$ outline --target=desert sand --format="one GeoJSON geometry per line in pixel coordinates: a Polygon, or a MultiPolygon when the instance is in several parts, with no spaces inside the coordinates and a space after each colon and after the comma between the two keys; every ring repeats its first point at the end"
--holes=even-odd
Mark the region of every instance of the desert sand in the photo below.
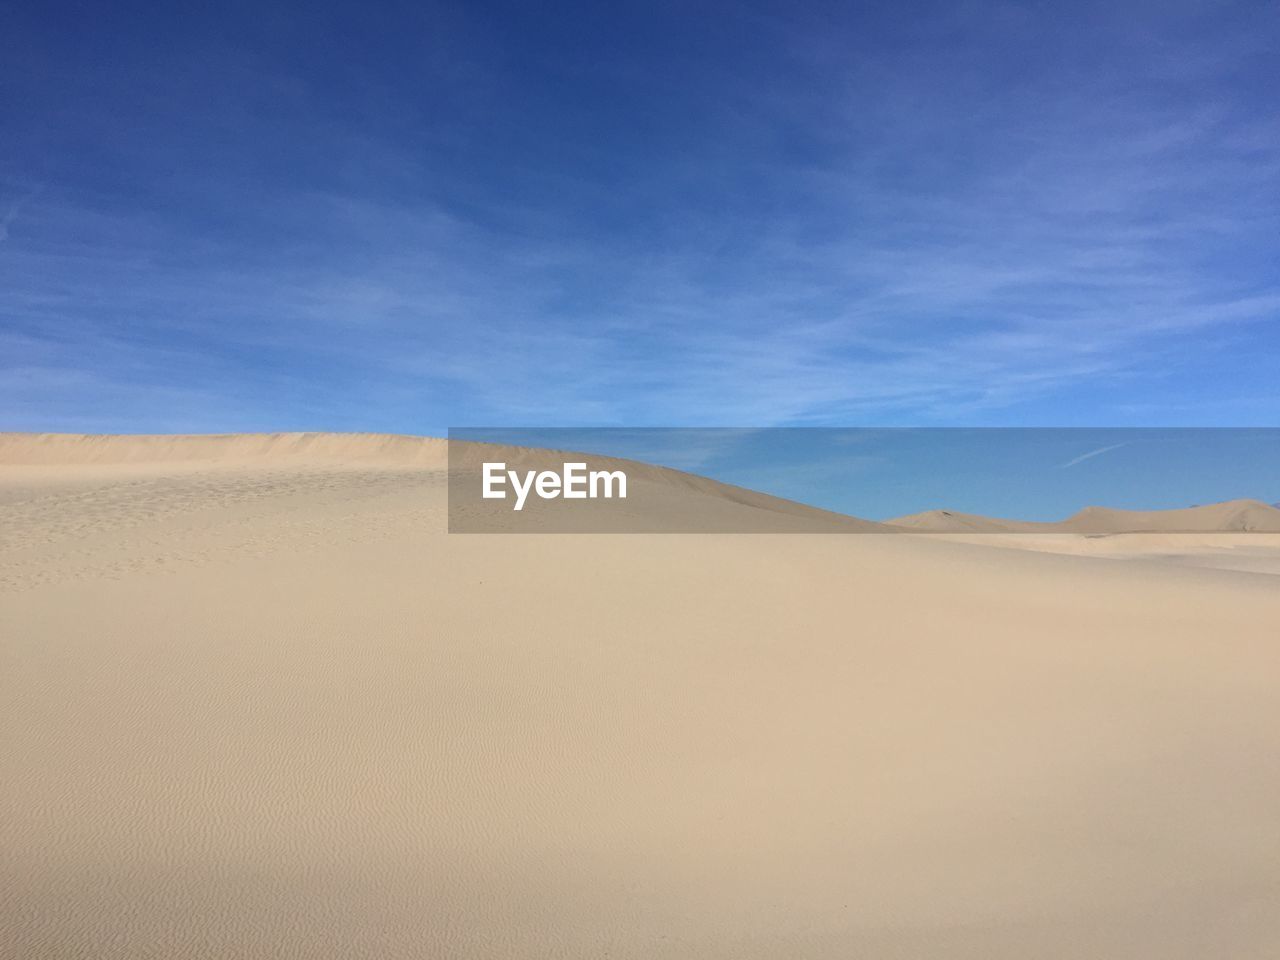
{"type": "MultiPolygon", "coordinates": [[[[828,958],[1270,960],[1280,953],[1280,538],[1264,533],[1009,534],[868,536],[752,535],[446,535],[444,441],[386,436],[296,435],[159,438],[0,435],[0,956],[19,958],[828,958]]],[[[708,485],[671,482],[670,509],[771,510],[767,497],[741,503],[708,485]]]]}

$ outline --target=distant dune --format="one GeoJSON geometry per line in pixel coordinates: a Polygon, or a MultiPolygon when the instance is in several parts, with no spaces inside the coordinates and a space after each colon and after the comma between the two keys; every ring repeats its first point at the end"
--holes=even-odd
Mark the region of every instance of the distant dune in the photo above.
{"type": "Polygon", "coordinates": [[[888,520],[885,524],[923,533],[1004,533],[1023,532],[1057,526],[1054,524],[1041,524],[1032,522],[1000,519],[948,510],[935,509],[888,520]]]}
{"type": "Polygon", "coordinates": [[[1252,499],[1239,499],[1221,503],[1188,508],[1157,511],[1132,511],[1089,506],[1066,520],[1055,522],[1014,521],[943,510],[933,510],[887,521],[889,525],[907,528],[919,532],[958,533],[1066,533],[1092,535],[1135,533],[1200,533],[1257,532],[1280,533],[1280,509],[1252,499]]]}
{"type": "MultiPolygon", "coordinates": [[[[0,436],[0,957],[28,960],[258,960],[319,957],[520,960],[526,958],[932,960],[1268,960],[1280,954],[1280,766],[1280,666],[1277,540],[1262,533],[988,537],[1015,550],[933,536],[447,535],[445,442],[383,435],[277,434],[215,437],[0,436]]],[[[634,467],[664,519],[770,517],[816,530],[862,523],[675,471],[634,467]]],[[[1259,523],[1254,506],[1219,505],[1174,525],[1259,523]]],[[[1076,524],[1085,531],[1154,520],[1087,511],[1076,524]]],[[[509,451],[533,465],[550,453],[509,451]]]]}

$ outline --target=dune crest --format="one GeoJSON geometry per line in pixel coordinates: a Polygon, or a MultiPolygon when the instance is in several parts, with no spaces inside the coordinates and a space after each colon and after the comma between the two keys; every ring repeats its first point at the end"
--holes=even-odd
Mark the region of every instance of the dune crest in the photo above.
{"type": "Polygon", "coordinates": [[[440,438],[374,433],[282,432],[274,433],[163,435],[98,435],[42,433],[0,433],[0,465],[103,465],[133,463],[231,462],[246,461],[261,463],[313,460],[344,462],[391,462],[444,467],[448,443],[440,438]]]}

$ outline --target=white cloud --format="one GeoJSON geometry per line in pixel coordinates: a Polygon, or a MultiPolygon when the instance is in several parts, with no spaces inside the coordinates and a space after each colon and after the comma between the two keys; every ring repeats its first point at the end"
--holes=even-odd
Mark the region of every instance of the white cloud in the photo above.
{"type": "Polygon", "coordinates": [[[1128,446],[1128,442],[1123,442],[1115,444],[1104,446],[1085,453],[1059,465],[1057,469],[1067,469],[1098,456],[1128,446]]]}

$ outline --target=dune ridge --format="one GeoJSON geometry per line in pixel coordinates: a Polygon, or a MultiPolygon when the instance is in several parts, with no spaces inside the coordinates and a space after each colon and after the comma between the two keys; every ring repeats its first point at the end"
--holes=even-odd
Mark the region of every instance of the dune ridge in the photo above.
{"type": "Polygon", "coordinates": [[[1011,520],[944,510],[933,510],[892,519],[886,522],[890,525],[921,532],[956,533],[1066,533],[1092,536],[1135,533],[1199,533],[1280,532],[1280,509],[1254,499],[1237,499],[1219,503],[1170,510],[1138,511],[1091,506],[1084,508],[1065,520],[1047,522],[1011,520]]]}
{"type": "Polygon", "coordinates": [[[379,433],[289,432],[265,433],[168,435],[106,435],[0,432],[0,465],[105,465],[130,463],[255,462],[314,460],[342,462],[371,461],[444,466],[448,442],[438,438],[379,433]]]}

